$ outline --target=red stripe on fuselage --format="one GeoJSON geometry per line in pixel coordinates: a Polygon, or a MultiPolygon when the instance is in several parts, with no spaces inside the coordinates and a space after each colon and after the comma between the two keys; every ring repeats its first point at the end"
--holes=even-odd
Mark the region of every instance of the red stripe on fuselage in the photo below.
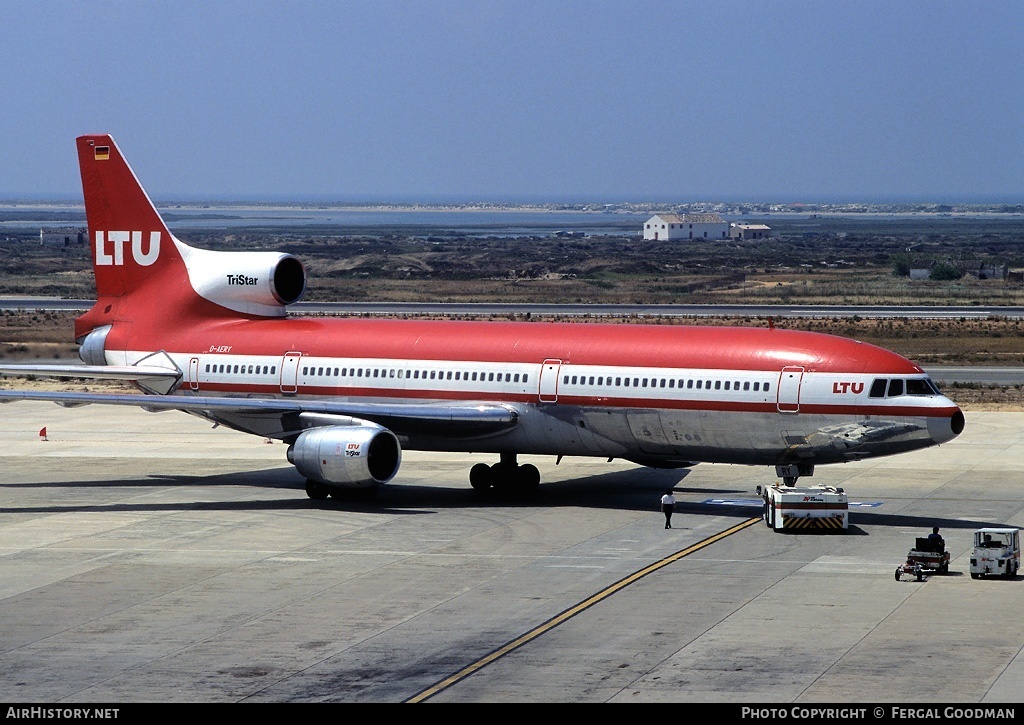
{"type": "Polygon", "coordinates": [[[169,312],[170,320],[147,322],[144,316],[136,316],[130,332],[115,325],[107,341],[107,349],[145,349],[201,355],[212,349],[229,349],[232,355],[278,355],[292,350],[313,357],[535,363],[554,358],[565,364],[778,372],[785,366],[801,366],[808,372],[897,375],[921,374],[923,370],[901,356],[877,346],[819,333],[763,328],[623,324],[487,322],[332,318],[239,319],[238,315],[219,319],[169,312]]]}

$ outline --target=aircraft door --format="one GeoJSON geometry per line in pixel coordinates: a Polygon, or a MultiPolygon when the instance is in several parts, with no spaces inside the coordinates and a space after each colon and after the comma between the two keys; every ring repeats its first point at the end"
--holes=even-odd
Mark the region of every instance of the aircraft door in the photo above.
{"type": "Polygon", "coordinates": [[[560,371],[561,359],[547,359],[542,363],[539,379],[539,402],[544,403],[553,403],[557,402],[557,396],[558,376],[560,371]]]}
{"type": "Polygon", "coordinates": [[[189,362],[188,377],[189,386],[191,390],[199,390],[199,357],[192,357],[189,362]]]}
{"type": "Polygon", "coordinates": [[[804,368],[799,366],[787,366],[782,369],[777,388],[777,410],[782,413],[798,413],[800,392],[804,368]]]}
{"type": "Polygon", "coordinates": [[[282,362],[280,388],[282,393],[289,393],[293,394],[297,392],[298,372],[299,364],[302,352],[287,352],[283,358],[282,362]]]}

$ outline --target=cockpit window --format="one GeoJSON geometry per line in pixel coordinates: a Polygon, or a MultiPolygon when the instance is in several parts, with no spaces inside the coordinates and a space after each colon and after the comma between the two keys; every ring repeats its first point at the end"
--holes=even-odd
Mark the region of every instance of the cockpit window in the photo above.
{"type": "Polygon", "coordinates": [[[906,393],[910,395],[930,395],[934,394],[930,383],[927,379],[908,379],[906,382],[906,393]]]}
{"type": "Polygon", "coordinates": [[[911,378],[907,379],[897,378],[890,379],[878,378],[873,381],[868,395],[873,398],[894,397],[906,394],[926,396],[942,395],[930,378],[911,378]]]}

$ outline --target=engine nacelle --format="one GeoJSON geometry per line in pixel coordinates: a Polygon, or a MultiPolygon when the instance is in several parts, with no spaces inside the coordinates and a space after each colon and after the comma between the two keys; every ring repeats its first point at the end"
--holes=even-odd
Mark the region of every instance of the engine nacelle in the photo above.
{"type": "Polygon", "coordinates": [[[379,426],[367,424],[355,426],[324,426],[303,431],[288,450],[287,457],[302,475],[319,483],[348,488],[373,488],[392,479],[398,471],[401,461],[401,447],[397,438],[391,431],[379,426]]]}
{"type": "Polygon", "coordinates": [[[111,329],[112,325],[104,325],[104,326],[96,328],[89,332],[85,337],[80,340],[79,357],[84,363],[97,366],[106,365],[105,351],[106,337],[111,329]]]}
{"type": "Polygon", "coordinates": [[[298,302],[306,291],[306,272],[301,262],[291,254],[272,252],[229,252],[198,249],[179,244],[192,286],[201,297],[233,311],[264,316],[284,316],[286,306],[298,302]]]}

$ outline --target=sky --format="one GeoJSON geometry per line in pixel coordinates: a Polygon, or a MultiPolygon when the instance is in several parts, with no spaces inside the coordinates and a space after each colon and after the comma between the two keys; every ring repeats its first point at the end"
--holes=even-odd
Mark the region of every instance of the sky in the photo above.
{"type": "Polygon", "coordinates": [[[153,199],[445,202],[768,202],[887,201],[1024,203],[1024,4],[1017,0],[695,1],[515,0],[210,0],[187,2],[172,0],[0,0],[0,126],[7,141],[0,155],[0,198],[81,200],[74,137],[88,133],[111,133],[153,199]]]}

